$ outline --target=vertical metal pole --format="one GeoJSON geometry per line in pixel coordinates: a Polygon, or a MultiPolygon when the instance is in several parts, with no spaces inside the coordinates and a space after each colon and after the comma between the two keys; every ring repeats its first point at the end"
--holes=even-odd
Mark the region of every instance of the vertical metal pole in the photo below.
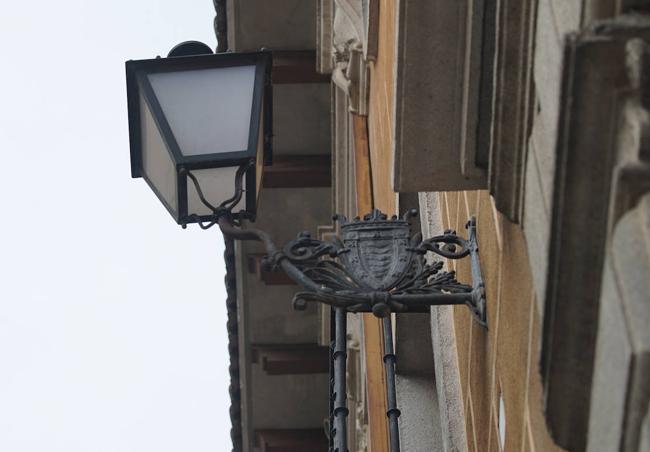
{"type": "Polygon", "coordinates": [[[336,331],[334,309],[330,307],[330,335],[329,358],[329,413],[328,449],[329,452],[332,452],[334,447],[334,399],[335,395],[334,384],[334,357],[335,339],[336,331]]]}
{"type": "Polygon", "coordinates": [[[334,452],[348,452],[347,445],[347,418],[348,414],[347,403],[346,376],[347,342],[347,313],[345,309],[340,307],[335,307],[335,340],[333,356],[334,366],[334,429],[333,433],[334,439],[334,452]]]}
{"type": "Polygon", "coordinates": [[[400,445],[398,419],[401,413],[397,408],[396,391],[396,380],[395,371],[396,357],[394,353],[393,341],[392,324],[390,315],[383,318],[384,344],[384,359],[387,387],[387,416],[389,420],[390,444],[390,452],[400,452],[400,445]]]}

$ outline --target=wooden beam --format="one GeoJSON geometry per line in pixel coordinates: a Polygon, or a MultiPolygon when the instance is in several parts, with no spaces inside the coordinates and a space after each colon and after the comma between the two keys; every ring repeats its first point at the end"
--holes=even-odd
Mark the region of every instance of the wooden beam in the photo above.
{"type": "Polygon", "coordinates": [[[286,344],[274,345],[252,345],[252,362],[260,364],[265,373],[269,375],[293,375],[306,374],[327,373],[329,369],[329,347],[316,344],[286,344]]]}
{"type": "Polygon", "coordinates": [[[255,431],[255,442],[262,452],[327,452],[328,446],[328,442],[326,437],[322,428],[314,429],[261,429],[255,431]]]}
{"type": "MultiPolygon", "coordinates": [[[[363,330],[366,371],[366,385],[368,405],[368,419],[370,451],[375,452],[389,452],[389,438],[387,418],[387,403],[386,399],[387,387],[383,364],[383,327],[382,320],[367,312],[363,317],[363,330]]],[[[359,216],[370,212],[374,206],[373,197],[369,146],[367,117],[353,114],[354,151],[356,175],[357,205],[359,216]]]]}
{"type": "Polygon", "coordinates": [[[373,207],[373,199],[371,173],[370,158],[367,117],[352,114],[353,122],[354,149],[355,165],[355,177],[357,197],[357,209],[360,216],[370,213],[373,207]]]}
{"type": "Polygon", "coordinates": [[[304,51],[273,51],[272,83],[275,85],[280,84],[328,83],[331,81],[330,74],[319,74],[316,69],[316,52],[311,50],[304,51]]]}
{"type": "Polygon", "coordinates": [[[263,188],[296,188],[319,187],[331,187],[331,159],[329,155],[297,155],[293,156],[283,155],[273,157],[273,165],[264,167],[263,188]]]}
{"type": "Polygon", "coordinates": [[[265,254],[248,254],[248,272],[256,275],[258,280],[267,285],[295,285],[295,283],[285,272],[280,269],[274,271],[266,269],[262,264],[262,260],[265,254]]]}

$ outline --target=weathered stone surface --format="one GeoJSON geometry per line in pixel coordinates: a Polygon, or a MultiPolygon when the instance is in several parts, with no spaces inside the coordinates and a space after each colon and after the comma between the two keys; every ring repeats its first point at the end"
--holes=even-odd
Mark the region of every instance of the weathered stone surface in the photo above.
{"type": "Polygon", "coordinates": [[[397,44],[394,132],[394,184],[396,191],[416,192],[421,191],[484,188],[487,183],[484,170],[476,167],[471,159],[476,155],[476,133],[478,117],[482,23],[482,8],[472,8],[472,1],[416,0],[400,3],[397,44]],[[463,169],[463,160],[470,162],[463,169]]]}
{"type": "Polygon", "coordinates": [[[312,155],[316,154],[327,155],[331,153],[331,129],[329,112],[331,107],[330,84],[320,83],[312,83],[308,84],[285,84],[273,86],[273,126],[274,130],[273,147],[274,154],[278,155],[283,154],[312,155]]]}
{"type": "MultiPolygon", "coordinates": [[[[480,108],[479,113],[479,149],[489,150],[487,166],[489,190],[499,211],[515,222],[521,222],[523,210],[523,191],[527,145],[536,99],[533,82],[533,71],[530,63],[534,54],[535,42],[535,29],[537,0],[503,0],[498,2],[485,0],[485,36],[483,40],[483,52],[480,108]],[[495,58],[484,58],[493,53],[495,58]],[[485,76],[491,72],[494,76],[485,76]]],[[[480,150],[479,159],[484,158],[480,150]]]]}
{"type": "Polygon", "coordinates": [[[582,8],[583,0],[550,0],[554,21],[558,36],[561,41],[565,35],[580,28],[581,22],[582,8]]]}
{"type": "MultiPolygon", "coordinates": [[[[453,306],[440,306],[431,308],[431,333],[436,380],[437,397],[439,407],[443,449],[446,452],[468,450],[462,388],[460,384],[459,366],[453,315],[453,306]]],[[[426,236],[432,236],[442,229],[442,225],[440,217],[439,196],[434,193],[420,193],[420,202],[422,233],[426,236]]]]}
{"type": "Polygon", "coordinates": [[[553,14],[549,0],[539,0],[537,21],[536,28],[537,32],[534,62],[534,76],[540,111],[545,125],[546,134],[549,138],[549,147],[540,151],[552,154],[554,153],[560,107],[560,92],[562,69],[562,51],[561,42],[557,34],[553,14]]]}
{"type": "Polygon", "coordinates": [[[639,452],[650,452],[650,406],[645,417],[643,424],[640,443],[639,452]]]}
{"type": "Polygon", "coordinates": [[[589,452],[602,452],[618,450],[622,431],[622,422],[625,412],[625,399],[630,369],[632,348],[628,337],[625,317],[621,304],[617,301],[618,291],[614,273],[610,262],[606,265],[603,281],[603,295],[601,303],[601,310],[596,359],[596,367],[593,385],[588,448],[589,452]]]}
{"type": "Polygon", "coordinates": [[[419,377],[415,376],[405,376],[397,374],[397,392],[398,406],[402,413],[399,419],[399,426],[401,442],[401,450],[405,452],[444,452],[443,445],[440,420],[435,382],[432,376],[419,377]]]}
{"type": "MultiPolygon", "coordinates": [[[[553,435],[560,445],[571,450],[581,450],[586,447],[591,397],[591,390],[599,313],[598,304],[600,297],[605,248],[612,219],[609,210],[613,175],[619,150],[616,146],[621,102],[625,99],[620,93],[634,94],[627,67],[627,46],[632,38],[647,39],[650,29],[647,21],[638,16],[621,17],[569,36],[566,41],[560,108],[561,113],[557,149],[548,261],[544,308],[544,329],[541,362],[545,393],[546,415],[553,435]]],[[[555,66],[543,60],[536,60],[541,77],[555,66]]],[[[540,21],[544,14],[545,2],[540,4],[540,21]]],[[[547,92],[540,100],[556,97],[547,92]]]]}
{"type": "MultiPolygon", "coordinates": [[[[239,259],[237,266],[237,323],[239,339],[239,366],[241,398],[243,450],[254,450],[253,432],[257,429],[291,427],[319,428],[327,414],[327,399],[328,377],[324,374],[277,376],[266,375],[257,364],[251,364],[251,344],[275,344],[318,343],[319,321],[315,307],[303,312],[296,312],[292,307],[290,301],[298,286],[266,286],[247,270],[247,255],[264,252],[258,242],[236,242],[236,254],[239,259]]],[[[315,234],[318,225],[327,223],[331,217],[330,202],[330,190],[326,188],[306,188],[302,189],[276,188],[261,191],[256,226],[268,232],[279,245],[295,237],[297,231],[310,230],[315,234]],[[293,206],[302,206],[298,210],[293,206]]]]}
{"type": "MultiPolygon", "coordinates": [[[[534,122],[528,148],[528,160],[535,159],[535,168],[537,173],[534,177],[541,190],[542,200],[534,200],[534,202],[542,202],[547,213],[550,212],[552,204],[552,197],[554,184],[555,162],[556,154],[554,146],[556,139],[554,134],[557,130],[555,124],[548,125],[544,122],[550,119],[544,115],[540,111],[535,115],[534,122]]],[[[558,118],[552,118],[554,121],[558,118]]]]}
{"type": "Polygon", "coordinates": [[[228,42],[231,49],[237,51],[256,51],[263,47],[270,49],[294,50],[315,49],[316,43],[316,2],[300,0],[227,0],[228,22],[228,42]]]}
{"type": "Polygon", "coordinates": [[[333,69],[332,48],[333,48],[332,37],[332,30],[334,15],[334,0],[317,0],[317,39],[316,43],[317,59],[317,70],[321,73],[331,73],[333,69]]]}
{"type": "Polygon", "coordinates": [[[541,183],[541,179],[537,164],[536,156],[532,150],[533,147],[531,143],[527,164],[525,198],[524,230],[536,297],[539,312],[543,312],[543,304],[545,299],[546,281],[546,271],[548,263],[548,247],[550,231],[550,217],[545,204],[541,183]]]}
{"type": "Polygon", "coordinates": [[[467,450],[467,444],[465,418],[463,406],[463,395],[461,387],[458,366],[458,356],[455,344],[455,337],[453,315],[453,308],[449,306],[441,306],[431,308],[432,338],[438,397],[442,435],[442,440],[445,452],[467,450]]]}
{"type": "Polygon", "coordinates": [[[615,229],[604,275],[598,342],[594,380],[589,436],[589,450],[604,451],[616,448],[626,451],[637,451],[641,442],[643,425],[650,401],[650,333],[650,303],[647,298],[650,291],[650,204],[650,195],[646,195],[636,208],[624,215],[615,229]]]}
{"type": "Polygon", "coordinates": [[[431,343],[431,327],[429,315],[423,315],[397,314],[395,323],[396,353],[398,357],[397,368],[397,372],[402,375],[421,375],[428,376],[433,380],[434,372],[434,364],[432,359],[423,359],[423,357],[428,357],[433,355],[431,343]]]}
{"type": "Polygon", "coordinates": [[[294,375],[276,375],[270,376],[265,373],[259,364],[252,364],[252,384],[251,388],[252,406],[251,418],[254,422],[256,429],[267,429],[318,428],[322,425],[323,415],[327,415],[327,403],[329,380],[328,374],[294,375]]]}

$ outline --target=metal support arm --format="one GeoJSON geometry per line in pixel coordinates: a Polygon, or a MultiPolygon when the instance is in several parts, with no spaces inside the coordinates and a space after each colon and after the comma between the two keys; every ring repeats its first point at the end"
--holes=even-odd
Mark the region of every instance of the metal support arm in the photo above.
{"type": "Polygon", "coordinates": [[[235,194],[216,208],[206,200],[196,178],[187,171],[187,176],[194,184],[200,199],[213,213],[213,220],[207,224],[199,222],[200,227],[207,229],[218,224],[224,235],[236,240],[253,240],[262,242],[266,250],[265,265],[274,268],[280,268],[305,290],[295,293],[293,303],[295,308],[304,309],[310,301],[331,305],[334,316],[334,339],[331,352],[330,373],[330,452],[347,452],[347,419],[348,413],[346,387],[347,334],[346,319],[348,312],[372,312],[383,319],[384,359],[387,388],[387,416],[389,424],[391,452],[399,452],[400,448],[396,386],[396,357],[394,352],[391,313],[418,312],[429,312],[431,305],[466,305],[480,324],[487,327],[485,291],[480,266],[475,218],[471,218],[466,225],[470,236],[467,240],[456,235],[455,231],[448,230],[443,234],[423,241],[420,234],[410,235],[409,218],[415,215],[416,211],[408,211],[401,220],[396,217],[389,218],[378,210],[349,222],[342,214],[334,217],[340,223],[341,237],[333,241],[323,241],[312,238],[308,232],[303,232],[279,250],[268,233],[255,228],[244,228],[233,219],[232,210],[242,197],[242,179],[246,169],[245,165],[236,173],[235,194]],[[457,282],[454,271],[442,271],[443,263],[439,261],[427,262],[425,258],[429,252],[448,259],[460,259],[470,256],[472,280],[471,286],[457,282]]]}
{"type": "Polygon", "coordinates": [[[392,312],[428,312],[431,306],[463,304],[468,306],[477,321],[487,327],[485,291],[480,266],[475,218],[471,218],[466,225],[470,237],[466,240],[449,229],[443,234],[423,241],[419,233],[411,237],[409,219],[418,213],[414,210],[408,211],[401,220],[396,217],[389,218],[377,209],[361,219],[357,217],[352,222],[340,214],[333,217],[340,223],[341,237],[333,241],[323,241],[312,238],[308,232],[302,232],[280,250],[266,232],[252,228],[243,228],[233,220],[231,211],[241,198],[243,189],[241,182],[246,166],[237,171],[235,195],[217,207],[212,206],[204,197],[197,180],[191,173],[187,173],[194,184],[202,202],[213,211],[215,220],[208,224],[199,224],[203,229],[218,224],[224,234],[234,239],[262,241],[266,250],[265,264],[272,268],[280,268],[305,290],[295,294],[293,302],[295,309],[304,309],[308,303],[317,302],[354,312],[372,312],[380,318],[392,312]],[[472,286],[457,282],[454,271],[442,271],[442,261],[427,262],[424,257],[430,252],[448,259],[461,259],[469,256],[471,261],[472,286]]]}

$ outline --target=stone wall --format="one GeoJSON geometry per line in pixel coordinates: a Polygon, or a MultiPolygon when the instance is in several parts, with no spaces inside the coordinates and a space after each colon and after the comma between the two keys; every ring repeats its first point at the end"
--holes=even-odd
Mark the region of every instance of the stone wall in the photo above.
{"type": "MultiPolygon", "coordinates": [[[[374,206],[392,214],[405,206],[396,203],[395,181],[406,180],[412,191],[462,189],[467,191],[419,193],[423,233],[429,237],[449,227],[464,235],[464,224],[471,215],[477,216],[482,269],[487,292],[488,330],[475,323],[466,307],[443,307],[432,309],[431,328],[434,374],[429,376],[437,396],[428,398],[426,386],[403,378],[404,398],[400,410],[421,412],[422,399],[435,406],[444,450],[496,451],[501,450],[559,450],[558,444],[570,450],[635,450],[648,448],[648,338],[642,327],[650,312],[645,264],[648,260],[647,199],[637,206],[642,194],[650,190],[649,116],[650,81],[650,0],[543,0],[480,2],[485,17],[481,67],[471,66],[462,76],[466,86],[477,76],[481,82],[476,159],[469,158],[454,146],[424,146],[424,138],[435,135],[448,123],[431,121],[432,113],[408,116],[409,133],[404,134],[417,151],[409,155],[418,169],[402,174],[394,163],[404,157],[399,126],[403,111],[430,98],[424,82],[434,80],[436,67],[449,61],[409,57],[400,42],[445,50],[469,37],[437,36],[424,26],[418,28],[404,18],[427,24],[417,13],[433,8],[452,9],[467,2],[427,2],[387,0],[381,2],[376,60],[368,62],[370,76],[368,118],[374,206]],[[471,179],[467,170],[453,172],[439,162],[449,157],[488,177],[471,179]],[[447,176],[454,179],[454,186],[435,186],[447,176]],[[405,91],[405,71],[415,78],[405,91]],[[419,393],[418,404],[411,395],[419,393]]],[[[452,262],[460,281],[470,281],[469,262],[452,262]]],[[[419,443],[408,442],[405,450],[419,450],[427,444],[423,438],[419,443]]],[[[413,439],[416,435],[403,419],[402,428],[413,439]]],[[[457,106],[431,102],[443,111],[457,106]]],[[[468,114],[456,122],[464,124],[472,120],[468,114]]],[[[456,55],[470,55],[470,46],[456,55]]]]}
{"type": "Polygon", "coordinates": [[[534,61],[534,80],[537,103],[533,119],[532,131],[529,140],[525,179],[524,226],[526,237],[526,245],[529,253],[537,299],[541,304],[545,298],[546,274],[550,228],[550,214],[552,199],[555,164],[555,150],[559,120],[563,46],[563,41],[566,34],[579,28],[582,0],[538,0],[538,5],[534,61]]]}
{"type": "MultiPolygon", "coordinates": [[[[523,233],[519,226],[509,221],[495,209],[493,201],[485,190],[436,194],[421,194],[421,205],[427,206],[427,198],[438,196],[443,229],[454,229],[460,234],[464,234],[464,226],[468,218],[473,215],[477,218],[481,262],[487,293],[488,329],[481,327],[464,306],[433,308],[432,317],[437,318],[441,310],[451,310],[450,322],[442,336],[445,342],[455,344],[459,380],[457,390],[461,403],[462,413],[450,411],[450,416],[464,417],[468,450],[483,451],[516,450],[558,450],[550,438],[542,413],[542,395],[538,364],[540,329],[541,325],[523,233]],[[499,410],[502,399],[504,410],[499,410]]],[[[471,281],[469,261],[451,261],[460,281],[471,281]]],[[[424,211],[422,221],[435,227],[436,211],[424,211]]],[[[432,327],[434,338],[440,328],[439,322],[432,327]]],[[[439,391],[454,392],[453,388],[439,386],[439,391]]],[[[438,361],[435,355],[436,366],[455,364],[438,361]]],[[[450,444],[449,450],[464,450],[457,445],[450,444]]],[[[429,227],[428,234],[441,233],[429,227]]],[[[455,409],[452,405],[440,409],[455,409]]],[[[444,382],[448,386],[453,382],[444,382]]]]}
{"type": "Polygon", "coordinates": [[[650,329],[650,303],[648,299],[650,286],[650,195],[646,195],[637,206],[623,217],[614,232],[611,251],[606,262],[601,303],[601,313],[593,388],[588,450],[593,451],[623,450],[636,451],[645,440],[645,451],[650,444],[650,433],[647,428],[643,431],[644,416],[646,425],[650,398],[650,329]]]}

